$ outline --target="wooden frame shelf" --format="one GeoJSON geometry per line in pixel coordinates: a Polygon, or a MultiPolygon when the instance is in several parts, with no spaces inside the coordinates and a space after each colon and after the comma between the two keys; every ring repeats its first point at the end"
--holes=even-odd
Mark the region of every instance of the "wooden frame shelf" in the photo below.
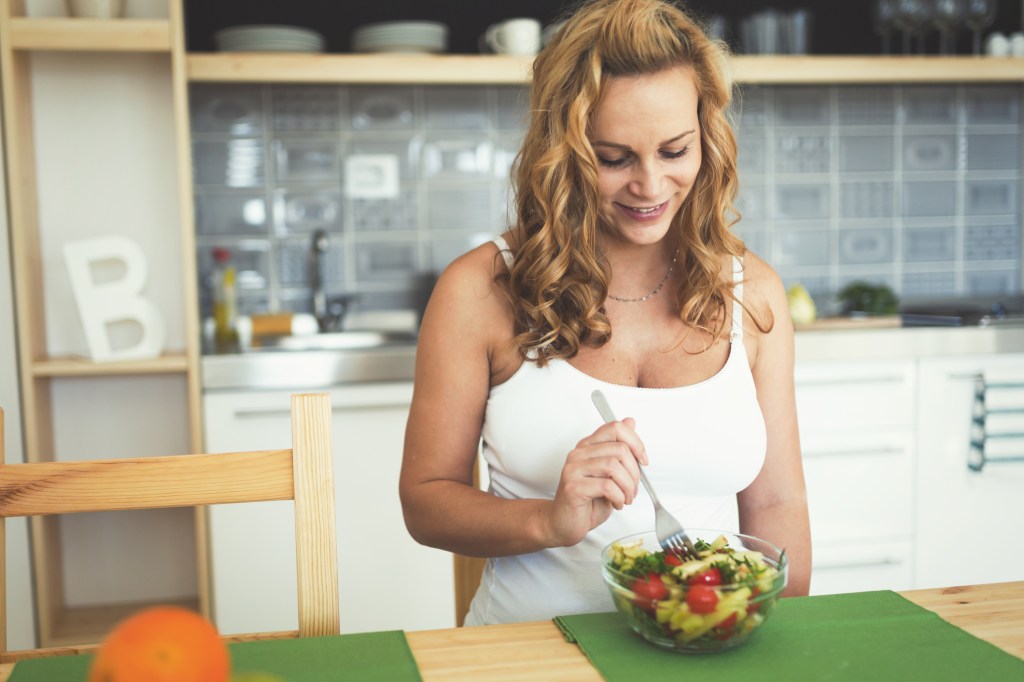
{"type": "Polygon", "coordinates": [[[75,377],[100,377],[104,376],[183,373],[189,370],[188,357],[183,354],[164,354],[157,358],[140,360],[100,363],[77,357],[58,357],[36,360],[32,366],[32,375],[38,378],[75,377]]]}
{"type": "MultiPolygon", "coordinates": [[[[167,0],[167,19],[104,19],[27,17],[25,0],[0,0],[0,81],[2,85],[8,208],[16,309],[25,457],[30,463],[63,457],[56,428],[68,407],[52,396],[60,378],[92,379],[102,391],[119,385],[112,378],[126,377],[170,377],[185,384],[186,406],[155,415],[161,426],[189,441],[184,451],[202,452],[198,295],[194,240],[191,148],[189,140],[187,80],[182,0],[167,0]],[[102,61],[101,67],[116,70],[124,60],[126,74],[134,74],[135,62],[168,72],[173,129],[154,133],[174,136],[175,186],[164,188],[183,209],[177,219],[178,242],[182,256],[180,293],[185,347],[151,359],[99,363],[81,357],[50,356],[45,291],[43,244],[36,142],[37,109],[55,106],[52,99],[33,97],[33,85],[65,60],[36,60],[40,53],[122,54],[124,59],[102,61]],[[154,61],[146,56],[155,54],[167,59],[154,61]],[[183,410],[188,423],[178,423],[183,410]]],[[[65,587],[64,541],[58,517],[35,517],[30,520],[33,581],[39,647],[97,642],[113,625],[140,605],[99,604],[87,606],[68,602],[65,587]]],[[[198,507],[185,521],[195,538],[197,596],[186,595],[190,606],[210,615],[204,510],[198,507]]],[[[114,225],[127,236],[158,228],[149,225],[114,225]]],[[[97,423],[110,419],[102,403],[81,408],[96,411],[97,423]]],[[[90,135],[92,131],[84,127],[75,134],[90,135]]]]}
{"type": "Polygon", "coordinates": [[[146,52],[170,52],[172,45],[171,23],[166,20],[123,19],[111,20],[94,19],[40,18],[16,17],[10,20],[10,34],[12,47],[17,50],[59,51],[146,52]]]}
{"type": "MultiPolygon", "coordinates": [[[[187,56],[188,79],[192,82],[286,82],[290,83],[393,84],[517,85],[528,82],[532,61],[530,57],[487,55],[334,54],[284,53],[192,53],[187,56]]],[[[1024,82],[1024,59],[963,56],[948,57],[932,56],[913,57],[855,56],[734,56],[730,62],[736,82],[742,84],[821,84],[983,82],[1024,82]]]]}

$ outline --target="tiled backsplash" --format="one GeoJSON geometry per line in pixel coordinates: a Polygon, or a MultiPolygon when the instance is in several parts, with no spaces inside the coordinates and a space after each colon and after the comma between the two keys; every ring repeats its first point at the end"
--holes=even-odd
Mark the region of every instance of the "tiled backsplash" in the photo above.
{"type": "MultiPolygon", "coordinates": [[[[526,116],[526,91],[517,87],[194,85],[191,91],[198,255],[201,277],[210,273],[212,246],[229,247],[239,270],[242,312],[309,309],[308,261],[312,231],[323,228],[331,234],[324,270],[328,294],[356,293],[363,308],[415,307],[424,281],[461,253],[501,231],[506,222],[508,174],[526,116]]],[[[904,299],[1013,294],[1021,289],[1022,86],[967,86],[791,87],[743,87],[737,106],[742,221],[735,228],[753,250],[776,267],[787,284],[800,280],[821,302],[853,279],[889,284],[904,299]]]]}

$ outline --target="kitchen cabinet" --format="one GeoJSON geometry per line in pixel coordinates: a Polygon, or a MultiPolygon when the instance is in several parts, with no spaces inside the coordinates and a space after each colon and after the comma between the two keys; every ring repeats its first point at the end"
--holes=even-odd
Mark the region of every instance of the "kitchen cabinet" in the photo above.
{"type": "Polygon", "coordinates": [[[914,488],[916,365],[913,359],[878,361],[858,361],[798,364],[796,371],[796,396],[813,544],[812,594],[882,589],[907,589],[913,586],[914,488]]]}
{"type": "MultiPolygon", "coordinates": [[[[26,1],[0,0],[0,55],[10,231],[25,458],[30,462],[69,458],[180,453],[200,450],[197,295],[195,289],[190,147],[188,141],[186,66],[181,1],[168,0],[164,18],[104,20],[29,17],[26,1]],[[157,306],[168,328],[167,353],[149,360],[97,363],[73,355],[83,337],[60,252],[65,241],[111,234],[128,237],[144,248],[151,274],[144,294],[157,306]]],[[[33,581],[40,647],[97,642],[125,614],[157,601],[204,607],[202,529],[193,510],[31,518],[33,581]]]]}
{"type": "MultiPolygon", "coordinates": [[[[411,381],[337,386],[329,389],[332,403],[341,614],[343,633],[395,629],[414,630],[453,627],[455,622],[452,554],[420,545],[408,535],[402,515],[397,485],[412,389],[411,381]]],[[[222,633],[287,630],[296,627],[294,528],[290,502],[218,506],[209,507],[210,557],[214,619],[222,633]]],[[[210,452],[288,447],[290,390],[270,391],[207,391],[204,396],[204,422],[207,448],[210,452]]]]}
{"type": "Polygon", "coordinates": [[[1024,353],[921,359],[918,393],[917,420],[918,455],[917,482],[918,486],[915,587],[1021,580],[1024,575],[1024,550],[1017,532],[1024,521],[1024,353]],[[978,471],[979,460],[972,458],[972,443],[983,442],[987,460],[978,471]]]}

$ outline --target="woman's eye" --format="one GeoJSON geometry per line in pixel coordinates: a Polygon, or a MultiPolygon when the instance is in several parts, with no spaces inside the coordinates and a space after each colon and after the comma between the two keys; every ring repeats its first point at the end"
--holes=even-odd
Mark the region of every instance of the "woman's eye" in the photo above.
{"type": "Polygon", "coordinates": [[[678,151],[674,152],[667,152],[669,151],[662,152],[664,158],[671,159],[677,159],[681,158],[687,154],[690,150],[690,146],[687,146],[682,149],[678,151]]]}
{"type": "Polygon", "coordinates": [[[627,161],[627,157],[622,157],[615,159],[609,159],[599,156],[598,155],[598,160],[601,165],[606,167],[615,168],[623,166],[627,161]]]}

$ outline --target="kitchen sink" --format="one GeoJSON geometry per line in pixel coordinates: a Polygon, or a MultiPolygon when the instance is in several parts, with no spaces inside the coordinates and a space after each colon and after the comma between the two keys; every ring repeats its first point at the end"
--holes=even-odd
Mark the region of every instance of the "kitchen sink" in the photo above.
{"type": "Polygon", "coordinates": [[[356,330],[338,332],[282,336],[261,337],[244,351],[277,351],[351,350],[368,349],[399,345],[415,345],[417,338],[416,332],[406,331],[356,330]]]}
{"type": "Polygon", "coordinates": [[[965,299],[934,302],[912,306],[905,306],[901,309],[902,327],[926,326],[975,326],[979,327],[998,326],[1012,326],[1024,324],[1024,299],[1018,296],[998,301],[965,299]]]}

